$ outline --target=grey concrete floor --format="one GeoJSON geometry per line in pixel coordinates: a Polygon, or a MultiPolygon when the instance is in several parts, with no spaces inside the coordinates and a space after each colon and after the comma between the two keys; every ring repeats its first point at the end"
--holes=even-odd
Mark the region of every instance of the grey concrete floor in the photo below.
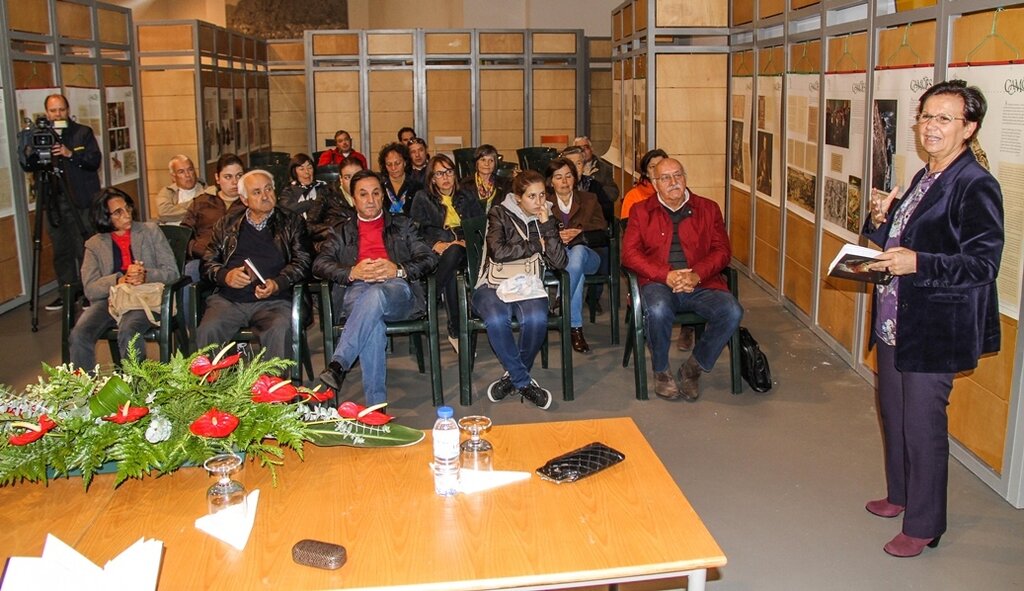
{"type": "MultiPolygon", "coordinates": [[[[882,552],[882,545],[900,531],[900,521],[875,518],[863,509],[864,502],[884,495],[884,478],[874,389],[760,287],[743,277],[740,292],[745,311],[744,321],[770,359],[775,385],[770,394],[729,394],[728,362],[724,358],[702,381],[702,398],[695,404],[635,400],[632,368],[621,368],[622,346],[610,346],[607,312],[585,328],[594,352],[575,356],[575,402],[561,401],[557,349],[553,349],[550,370],[536,369],[533,376],[556,396],[548,412],[512,400],[492,405],[482,392],[502,372],[482,336],[475,376],[473,406],[459,408],[457,359],[445,341],[441,343],[445,400],[456,408],[457,415],[486,414],[497,424],[620,416],[632,416],[727,555],[729,565],[709,574],[710,591],[781,590],[1024,589],[1024,512],[1015,509],[951,457],[950,461],[949,528],[939,547],[913,559],[894,559],[882,552]]],[[[39,362],[59,363],[59,314],[42,311],[40,332],[31,334],[27,306],[0,316],[0,382],[20,388],[39,374],[39,362]]],[[[434,415],[427,380],[417,372],[404,339],[397,339],[388,367],[390,411],[411,427],[430,428],[434,415]]],[[[620,586],[634,591],[685,587],[682,580],[620,586]]],[[[342,397],[361,401],[358,370],[347,380],[342,397]]],[[[324,366],[316,328],[310,341],[316,371],[324,366]]],[[[105,345],[97,348],[101,362],[110,363],[105,345]]],[[[680,353],[673,352],[673,365],[682,360],[680,353]]]]}

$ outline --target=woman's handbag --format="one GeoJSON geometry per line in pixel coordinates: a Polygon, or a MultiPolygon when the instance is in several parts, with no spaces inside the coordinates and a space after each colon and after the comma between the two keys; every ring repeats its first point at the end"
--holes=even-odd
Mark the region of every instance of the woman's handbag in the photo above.
{"type": "Polygon", "coordinates": [[[126,312],[133,310],[143,310],[146,314],[148,321],[158,327],[160,323],[156,316],[161,308],[164,284],[157,282],[132,285],[125,283],[116,284],[110,288],[108,302],[108,312],[118,324],[126,312]]]}
{"type": "Polygon", "coordinates": [[[768,361],[765,355],[760,349],[758,343],[744,326],[739,328],[740,339],[741,374],[754,391],[761,393],[768,392],[772,387],[772,379],[768,361]]]}
{"type": "MultiPolygon", "coordinates": [[[[481,269],[477,287],[485,284],[496,289],[503,283],[519,275],[527,275],[543,280],[544,268],[543,253],[545,249],[544,237],[541,237],[541,243],[542,253],[537,253],[525,258],[502,262],[491,260],[486,251],[486,239],[484,245],[481,269]]],[[[528,237],[516,223],[512,222],[513,226],[523,239],[529,241],[528,237]]]]}

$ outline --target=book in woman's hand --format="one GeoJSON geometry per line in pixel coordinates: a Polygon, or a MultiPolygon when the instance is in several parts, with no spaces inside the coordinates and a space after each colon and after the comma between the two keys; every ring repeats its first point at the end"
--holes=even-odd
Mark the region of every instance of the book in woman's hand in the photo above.
{"type": "Polygon", "coordinates": [[[828,275],[830,276],[878,284],[886,285],[892,281],[893,275],[884,271],[871,270],[866,267],[872,263],[877,262],[877,257],[883,253],[877,250],[852,244],[845,244],[830,264],[828,275]]]}

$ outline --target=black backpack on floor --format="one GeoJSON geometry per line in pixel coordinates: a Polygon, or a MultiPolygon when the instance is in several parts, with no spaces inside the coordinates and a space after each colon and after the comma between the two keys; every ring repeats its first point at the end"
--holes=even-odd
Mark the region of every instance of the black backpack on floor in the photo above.
{"type": "Polygon", "coordinates": [[[754,391],[761,393],[769,391],[772,387],[772,380],[768,361],[765,355],[760,349],[757,342],[745,327],[739,327],[740,339],[741,375],[754,391]]]}

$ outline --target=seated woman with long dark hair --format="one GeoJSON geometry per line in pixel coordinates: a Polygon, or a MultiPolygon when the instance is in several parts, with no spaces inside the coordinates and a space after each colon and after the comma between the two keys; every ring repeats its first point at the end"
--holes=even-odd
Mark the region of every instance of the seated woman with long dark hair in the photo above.
{"type": "MultiPolygon", "coordinates": [[[[107,310],[110,288],[117,284],[140,285],[144,283],[172,283],[178,279],[179,272],[175,257],[162,231],[154,222],[133,222],[134,201],[130,195],[114,188],[107,188],[98,195],[92,205],[93,220],[98,232],[86,241],[81,273],[85,296],[93,304],[85,309],[72,330],[69,338],[71,362],[77,367],[90,371],[96,364],[95,346],[98,339],[110,328],[117,327],[119,348],[122,358],[128,357],[132,338],[146,332],[151,325],[144,310],[132,310],[125,313],[118,323],[107,310]]],[[[146,358],[144,342],[138,340],[133,350],[139,359],[146,358]]]]}
{"type": "Polygon", "coordinates": [[[422,238],[440,258],[436,271],[437,282],[443,294],[448,318],[447,324],[448,340],[458,353],[458,312],[457,289],[455,276],[458,271],[465,269],[466,261],[465,241],[461,225],[461,219],[483,216],[484,212],[477,199],[455,189],[455,165],[447,155],[439,154],[431,158],[427,165],[426,188],[418,192],[413,200],[409,215],[417,226],[422,238]]]}
{"type": "MultiPolygon", "coordinates": [[[[500,298],[496,289],[480,279],[473,294],[473,308],[484,321],[491,346],[506,373],[487,388],[487,396],[494,403],[516,394],[545,410],[551,405],[551,394],[531,378],[530,371],[546,335],[549,304],[546,294],[538,298],[507,302],[500,298]],[[513,316],[520,321],[519,341],[517,345],[511,326],[513,316]]],[[[504,263],[529,257],[541,252],[547,269],[565,269],[568,261],[567,253],[559,234],[556,218],[551,215],[543,176],[531,169],[519,173],[513,181],[512,192],[489,209],[486,236],[486,258],[481,278],[486,277],[486,267],[493,262],[504,263]]]]}
{"type": "Polygon", "coordinates": [[[414,195],[422,189],[423,185],[417,181],[411,176],[412,168],[412,161],[408,147],[404,144],[395,142],[387,145],[380,152],[378,158],[378,164],[384,184],[385,200],[385,206],[391,214],[403,213],[408,214],[414,195]]]}

